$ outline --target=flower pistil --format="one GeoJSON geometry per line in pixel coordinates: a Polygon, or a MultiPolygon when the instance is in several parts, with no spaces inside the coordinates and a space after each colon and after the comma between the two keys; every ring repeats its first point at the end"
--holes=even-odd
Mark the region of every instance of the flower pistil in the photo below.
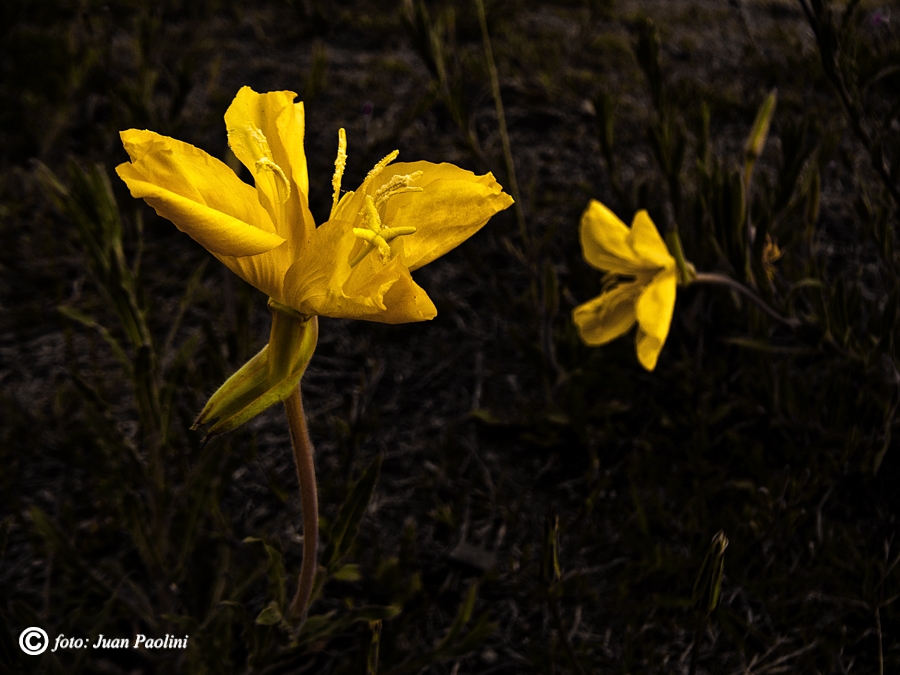
{"type": "Polygon", "coordinates": [[[353,228],[353,234],[368,243],[351,262],[349,266],[354,267],[372,250],[377,248],[384,263],[391,258],[390,241],[399,236],[410,235],[416,232],[418,228],[411,226],[401,226],[393,228],[384,227],[376,206],[376,202],[371,195],[366,195],[365,204],[360,214],[367,228],[353,228]]]}

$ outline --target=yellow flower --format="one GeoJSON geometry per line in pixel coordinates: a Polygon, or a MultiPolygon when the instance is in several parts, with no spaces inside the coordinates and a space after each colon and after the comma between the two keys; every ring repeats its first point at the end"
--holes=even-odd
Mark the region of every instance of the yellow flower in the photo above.
{"type": "Polygon", "coordinates": [[[452,165],[421,162],[392,164],[398,153],[393,151],[371,170],[358,190],[340,195],[346,156],[346,134],[341,128],[333,181],[333,205],[329,220],[317,228],[309,211],[307,166],[304,150],[305,113],[293,92],[256,93],[246,86],[240,90],[225,115],[229,146],[254,179],[254,188],[242,181],[227,165],[193,146],[146,130],[127,130],[120,134],[131,161],[116,167],[134,197],[144,199],[156,212],[197,241],[236,274],[268,295],[273,321],[269,343],[214,394],[197,419],[195,426],[215,421],[209,436],[237,427],[295,390],[314,351],[318,333],[317,316],[401,323],[432,319],[437,312],[428,295],[411,279],[411,272],[443,255],[479,230],[495,214],[513,203],[490,173],[481,177],[452,165]]]}
{"type": "Polygon", "coordinates": [[[673,313],[678,275],[676,263],[646,211],[636,212],[630,229],[603,204],[592,200],[582,217],[580,232],[584,258],[594,267],[607,272],[603,291],[600,296],[575,308],[573,318],[583,342],[593,346],[603,345],[626,333],[634,324],[638,324],[636,343],[638,359],[647,370],[653,370],[669,331],[673,313]]]}
{"type": "Polygon", "coordinates": [[[394,324],[432,319],[437,311],[426,293],[412,279],[409,273],[443,255],[480,229],[493,215],[513,203],[491,174],[479,176],[452,165],[421,162],[391,164],[398,154],[392,152],[370,172],[358,190],[340,196],[340,184],[346,159],[346,140],[342,129],[334,182],[334,206],[329,220],[317,229],[308,207],[308,179],[304,147],[304,108],[292,92],[256,93],[246,86],[240,90],[225,115],[230,147],[254,178],[255,188],[244,183],[223,163],[191,145],[148,131],[131,129],[120,134],[131,161],[116,168],[135,198],[143,198],[156,212],[196,240],[241,278],[300,315],[363,319],[394,324]]]}

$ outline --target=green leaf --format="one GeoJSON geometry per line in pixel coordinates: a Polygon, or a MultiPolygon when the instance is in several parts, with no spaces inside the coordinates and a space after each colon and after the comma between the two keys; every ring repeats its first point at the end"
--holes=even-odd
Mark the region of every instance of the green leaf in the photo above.
{"type": "Polygon", "coordinates": [[[271,591],[275,598],[273,601],[282,612],[285,607],[286,599],[286,573],[281,552],[268,544],[262,539],[254,537],[248,537],[243,540],[246,543],[262,543],[268,559],[267,572],[270,582],[271,591]]]}
{"type": "Polygon", "coordinates": [[[191,335],[184,343],[175,355],[167,369],[160,393],[160,408],[161,414],[160,429],[164,438],[168,437],[173,416],[176,411],[173,405],[174,398],[176,391],[183,383],[183,379],[191,360],[195,353],[200,340],[198,335],[191,335]]]}
{"type": "Polygon", "coordinates": [[[126,369],[130,376],[133,371],[133,365],[131,360],[126,353],[117,339],[103,326],[86,314],[74,308],[62,305],[56,307],[60,314],[87,327],[97,331],[110,347],[114,355],[126,369]]]}
{"type": "Polygon", "coordinates": [[[514,425],[510,421],[497,417],[491,410],[483,408],[470,411],[469,417],[490,426],[500,426],[505,427],[514,425]]]}
{"type": "Polygon", "coordinates": [[[361,577],[360,566],[356,564],[346,564],[341,567],[332,575],[332,579],[340,581],[349,581],[347,582],[358,581],[361,577]]]}
{"type": "Polygon", "coordinates": [[[187,283],[174,318],[169,324],[169,328],[162,349],[160,353],[163,360],[167,359],[184,316],[187,310],[195,296],[202,287],[202,279],[210,259],[205,259],[202,263],[197,266],[187,283]]]}
{"type": "Polygon", "coordinates": [[[472,586],[467,594],[453,623],[445,636],[435,649],[421,657],[406,662],[390,671],[390,675],[397,675],[404,673],[415,672],[437,661],[455,658],[467,654],[477,647],[496,630],[496,626],[487,621],[489,611],[484,612],[477,620],[475,624],[462,639],[457,640],[463,629],[470,621],[477,596],[478,586],[477,582],[472,586]]]}
{"type": "Polygon", "coordinates": [[[476,620],[474,624],[461,640],[453,645],[441,651],[441,658],[453,658],[462,656],[471,652],[477,648],[496,631],[497,625],[488,621],[490,610],[485,610],[476,620]]]}
{"type": "Polygon", "coordinates": [[[264,608],[256,618],[255,623],[259,625],[271,626],[279,623],[284,619],[277,603],[274,599],[264,608]]]}
{"type": "Polygon", "coordinates": [[[439,644],[435,651],[440,652],[452,645],[456,638],[471,618],[478,592],[478,584],[476,581],[470,588],[465,598],[453,623],[445,636],[439,644]]]}
{"type": "Polygon", "coordinates": [[[122,221],[109,178],[104,167],[98,164],[85,169],[72,161],[69,166],[69,187],[65,186],[45,165],[38,162],[34,164],[36,175],[57,207],[75,226],[88,257],[88,268],[105,298],[116,311],[123,329],[132,347],[136,350],[143,345],[151,345],[151,337],[135,293],[135,276],[125,260],[122,236],[122,221]]]}
{"type": "Polygon", "coordinates": [[[325,614],[321,615],[310,616],[302,626],[298,640],[310,640],[314,638],[331,634],[333,631],[333,627],[338,621],[334,618],[337,610],[333,610],[325,614]]]}
{"type": "Polygon", "coordinates": [[[327,637],[341,633],[353,625],[360,622],[371,622],[387,620],[400,614],[401,608],[395,605],[388,606],[365,606],[353,609],[343,616],[332,620],[333,612],[326,615],[310,617],[302,627],[298,636],[298,641],[307,643],[317,641],[327,637]]]}
{"type": "Polygon", "coordinates": [[[131,534],[132,539],[145,565],[150,569],[158,569],[160,562],[155,551],[150,543],[152,536],[148,536],[148,529],[151,519],[144,504],[133,491],[127,491],[123,496],[121,502],[121,515],[131,534]]]}
{"type": "Polygon", "coordinates": [[[351,490],[348,497],[341,507],[330,533],[330,539],[323,555],[323,564],[329,571],[341,557],[349,551],[355,539],[360,523],[374,492],[380,474],[380,470],[383,457],[379,455],[366,469],[363,474],[351,490]]]}
{"type": "Polygon", "coordinates": [[[658,29],[652,20],[643,17],[638,27],[638,41],[634,49],[636,58],[648,81],[654,105],[657,111],[662,112],[664,104],[663,80],[659,61],[660,43],[660,38],[658,29]]]}

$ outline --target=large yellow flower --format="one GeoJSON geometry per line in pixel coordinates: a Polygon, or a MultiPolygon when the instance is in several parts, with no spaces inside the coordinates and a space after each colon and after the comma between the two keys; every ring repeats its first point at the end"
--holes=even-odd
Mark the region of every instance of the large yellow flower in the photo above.
{"type": "Polygon", "coordinates": [[[160,214],[201,244],[235,273],[282,305],[303,315],[361,319],[395,324],[432,319],[437,311],[426,293],[412,279],[409,273],[443,255],[480,229],[493,215],[513,203],[491,174],[479,176],[452,165],[421,162],[392,164],[398,153],[391,153],[371,171],[358,190],[340,195],[340,184],[346,159],[346,140],[342,129],[334,179],[334,204],[329,221],[316,228],[308,207],[308,179],[304,147],[304,107],[292,92],[257,93],[244,86],[224,115],[231,149],[253,176],[255,188],[244,183],[222,162],[191,145],[145,130],[128,130],[120,134],[131,161],[116,168],[134,197],[142,198],[160,214]]]}
{"type": "Polygon", "coordinates": [[[583,340],[589,345],[598,346],[609,342],[627,332],[634,324],[638,324],[636,343],[638,359],[647,370],[653,370],[669,331],[674,307],[678,274],[676,263],[646,211],[636,212],[630,229],[603,204],[593,199],[582,216],[580,232],[583,255],[589,264],[607,273],[604,291],[596,298],[575,308],[573,318],[583,340]]]}
{"type": "Polygon", "coordinates": [[[319,316],[400,323],[432,319],[437,312],[428,295],[411,279],[411,272],[443,255],[480,229],[493,215],[513,203],[491,174],[479,176],[452,165],[421,162],[392,164],[398,153],[393,151],[372,169],[358,190],[341,195],[341,181],[346,163],[346,135],[341,128],[333,184],[333,206],[328,221],[317,228],[309,211],[307,166],[304,150],[305,109],[292,92],[256,93],[246,86],[240,90],[225,115],[229,146],[253,177],[255,188],[246,184],[225,164],[191,145],[145,130],[127,130],[120,134],[131,161],[116,167],[134,197],[143,199],[159,213],[202,245],[236,274],[268,295],[273,317],[269,343],[218,389],[198,416],[195,426],[213,423],[206,437],[235,428],[295,391],[316,346],[319,316]]]}

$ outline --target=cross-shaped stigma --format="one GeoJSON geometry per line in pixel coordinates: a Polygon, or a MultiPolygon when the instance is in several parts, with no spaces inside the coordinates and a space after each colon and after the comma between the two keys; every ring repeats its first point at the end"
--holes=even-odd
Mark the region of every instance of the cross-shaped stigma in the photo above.
{"type": "Polygon", "coordinates": [[[377,248],[384,262],[391,258],[390,242],[397,237],[416,233],[416,228],[411,226],[401,226],[393,228],[384,227],[378,213],[375,201],[372,196],[368,195],[365,198],[365,205],[360,215],[363,219],[366,228],[353,228],[353,234],[366,242],[366,245],[350,263],[351,268],[357,265],[368,253],[377,248]]]}

